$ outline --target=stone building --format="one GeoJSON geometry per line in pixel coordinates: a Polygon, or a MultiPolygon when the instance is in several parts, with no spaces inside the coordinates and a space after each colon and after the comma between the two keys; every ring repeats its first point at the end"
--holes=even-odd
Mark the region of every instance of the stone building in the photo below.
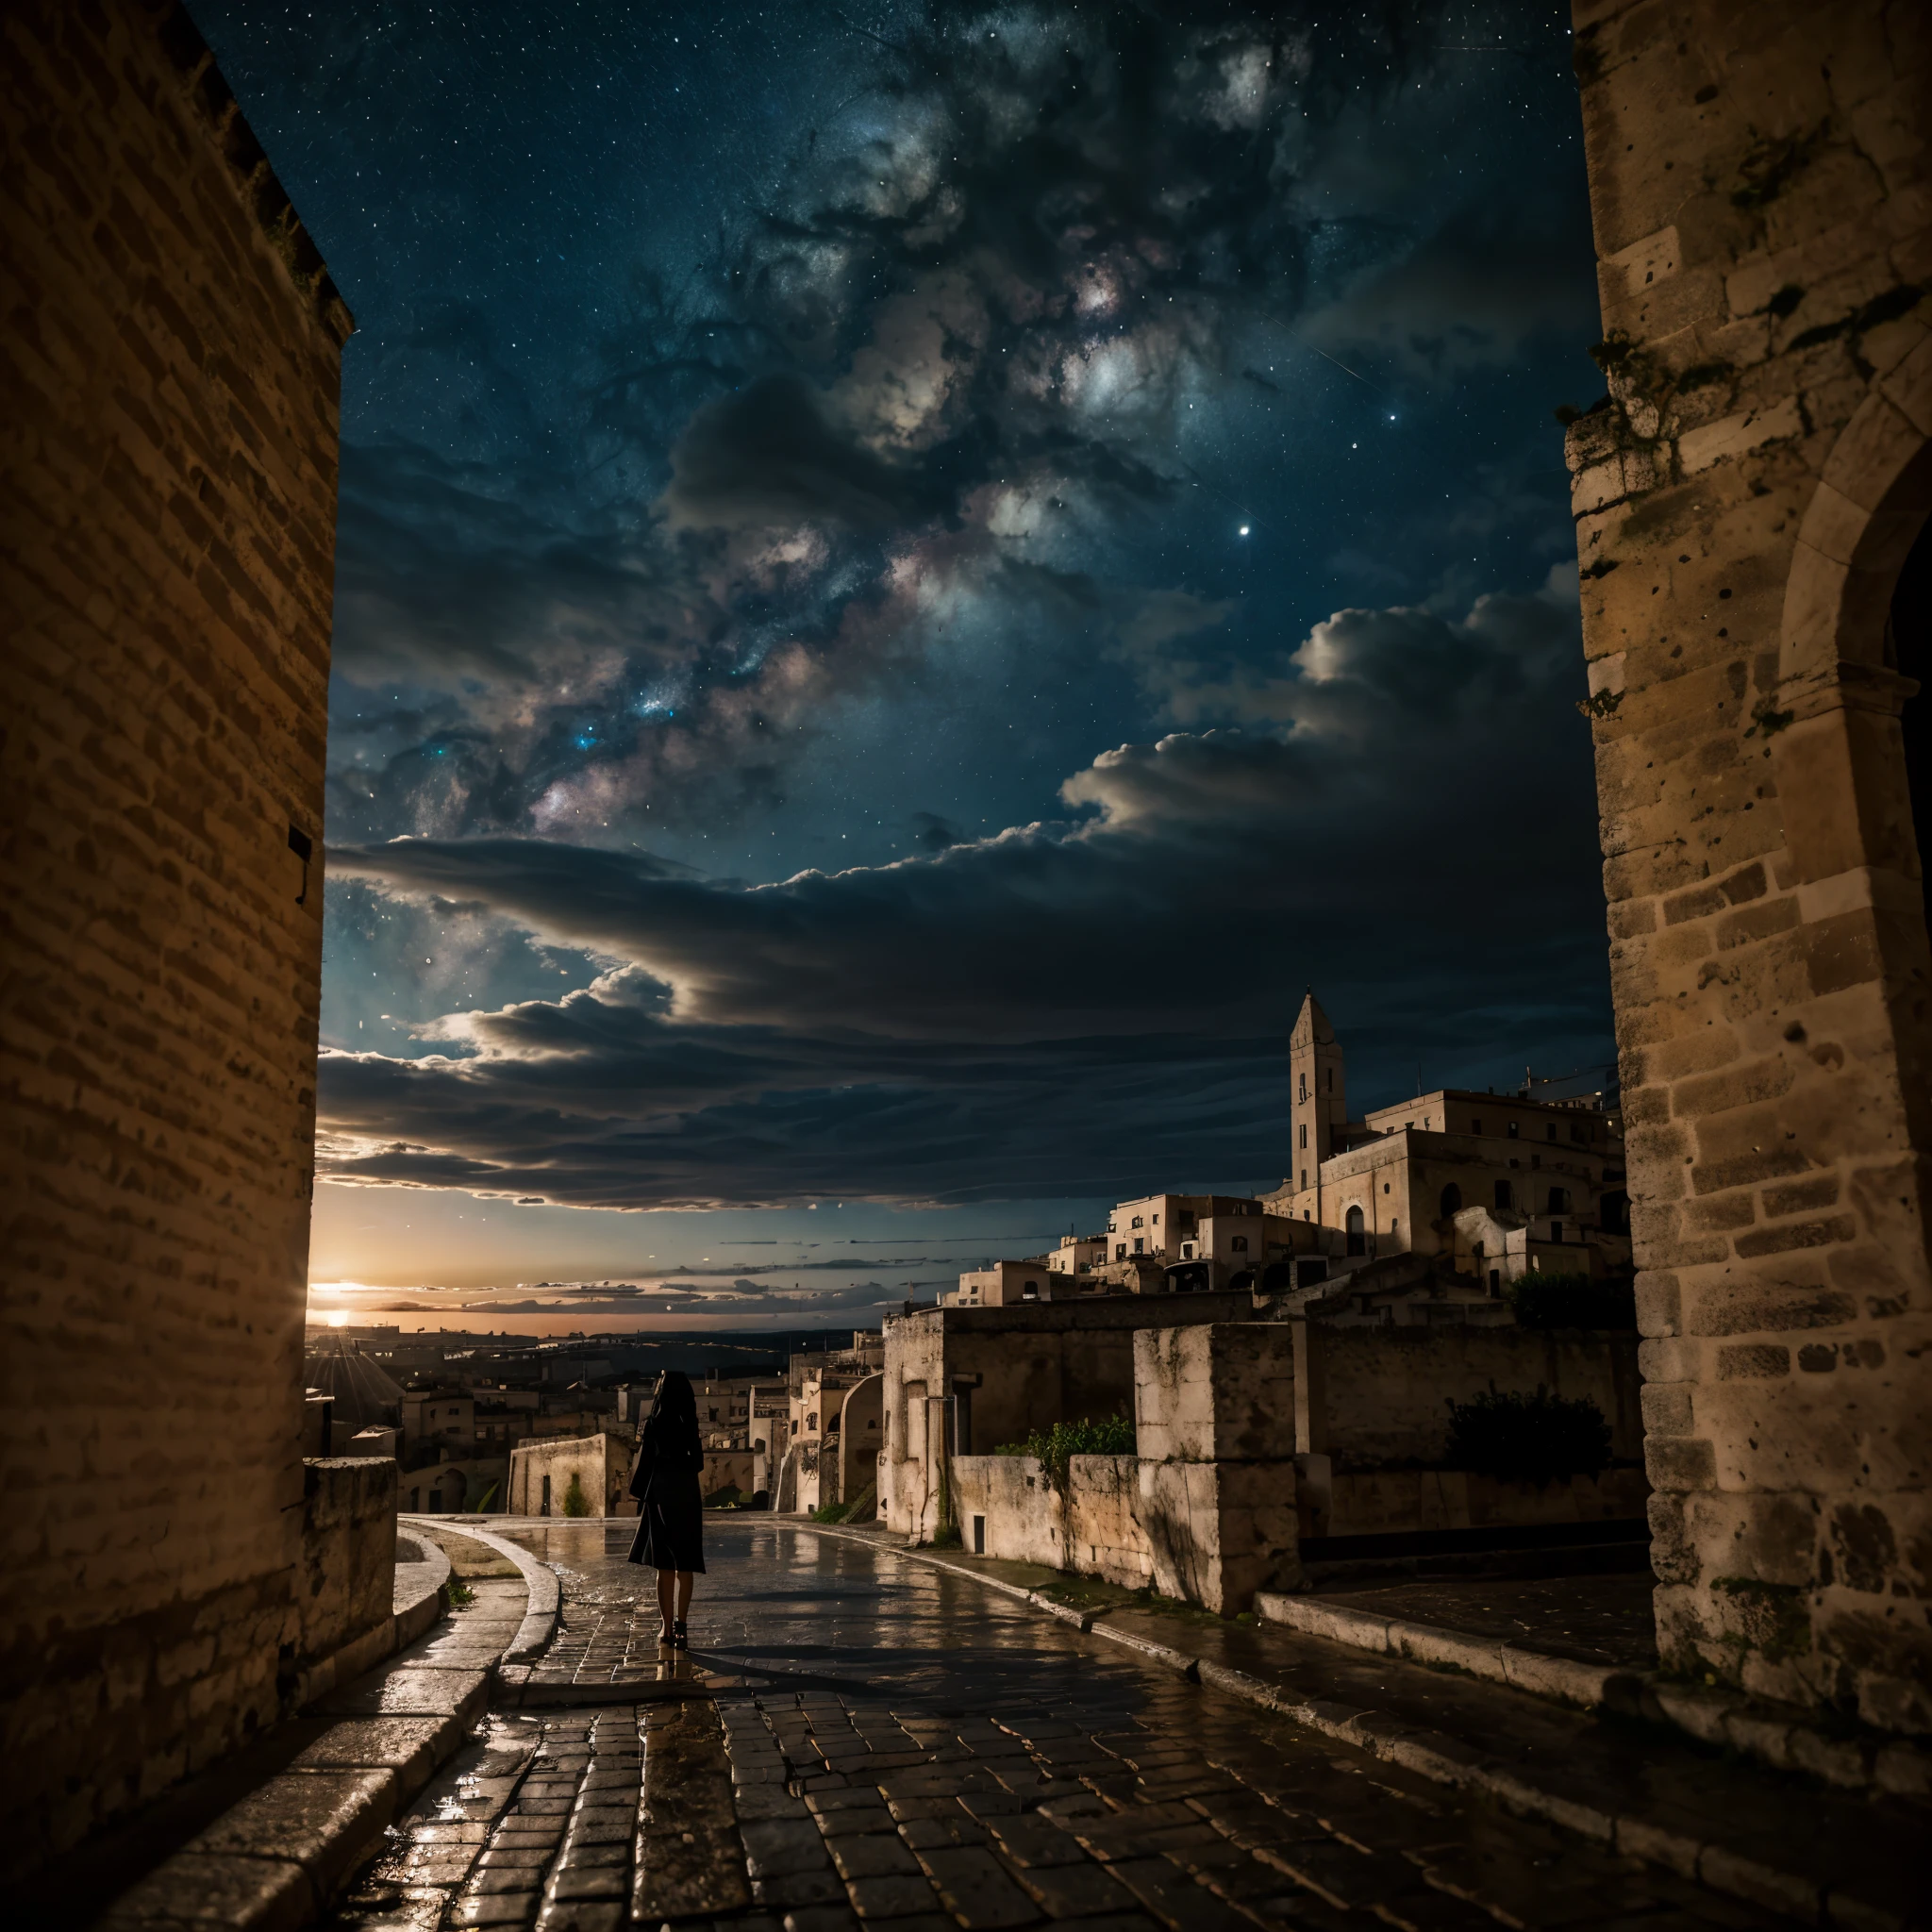
{"type": "Polygon", "coordinates": [[[6,1203],[0,1346],[8,1506],[0,1534],[0,1790],[9,1820],[4,1868],[32,1865],[253,1736],[301,1694],[312,1536],[393,1532],[393,1465],[302,1461],[301,1423],[322,911],[322,826],[341,352],[352,321],[185,11],[164,0],[18,0],[0,20],[8,437],[0,462],[0,753],[8,835],[0,849],[0,930],[9,986],[0,1053],[0,1197],[6,1203]],[[354,1500],[326,1501],[339,1473],[354,1500]]]}
{"type": "Polygon", "coordinates": [[[1553,1273],[1599,1274],[1626,1268],[1628,1203],[1621,1119],[1595,1095],[1580,1101],[1541,1101],[1518,1094],[1439,1089],[1348,1120],[1344,1060],[1335,1031],[1310,991],[1291,1037],[1291,1137],[1294,1164],[1281,1190],[1264,1199],[1270,1213],[1324,1231],[1318,1242],[1331,1275],[1400,1254],[1440,1257],[1449,1269],[1496,1289],[1531,1267],[1553,1273]],[[1493,1229],[1487,1246],[1457,1217],[1479,1207],[1493,1229]]]}
{"type": "Polygon", "coordinates": [[[1750,9],[1601,0],[1576,6],[1574,41],[1598,260],[1607,396],[1568,428],[1633,1210],[1660,1651],[1666,1663],[1905,1732],[1932,1728],[1932,1287],[1925,1250],[1926,1153],[1932,1138],[1932,1008],[1923,871],[1928,609],[1932,611],[1932,10],[1854,0],[1831,8],[1773,0],[1750,9]]]}

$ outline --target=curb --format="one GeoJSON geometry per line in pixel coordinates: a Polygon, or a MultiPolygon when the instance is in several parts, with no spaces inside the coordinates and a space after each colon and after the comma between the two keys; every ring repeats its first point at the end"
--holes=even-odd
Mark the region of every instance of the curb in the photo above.
{"type": "Polygon", "coordinates": [[[1634,1711],[1651,1674],[1610,1665],[1593,1665],[1530,1650],[1500,1640],[1483,1640],[1452,1629],[1321,1603],[1318,1599],[1260,1591],[1254,1605],[1261,1619],[1369,1652],[1397,1656],[1426,1665],[1449,1665],[1474,1675],[1585,1708],[1609,1707],[1634,1711]]]}
{"type": "MultiPolygon", "coordinates": [[[[529,1602],[513,1645],[488,1670],[403,1662],[383,1673],[378,1666],[430,1629],[447,1610],[448,1557],[428,1539],[418,1592],[375,1631],[387,1641],[352,1673],[344,1661],[369,1648],[368,1636],[317,1668],[333,1681],[316,1686],[309,1700],[329,1727],[293,1759],[122,1893],[94,1923],[101,1932],[175,1932],[182,1924],[218,1923],[231,1932],[294,1932],[322,1919],[345,1883],[379,1850],[389,1827],[458,1752],[486,1707],[500,1667],[525,1644],[540,1648],[554,1633],[559,1590],[557,1574],[502,1539],[464,1528],[512,1560],[525,1580],[529,1602]]],[[[428,1519],[440,1528],[456,1527],[445,1519],[428,1519]]]]}
{"type": "Polygon", "coordinates": [[[1648,1671],[1583,1662],[1445,1627],[1362,1611],[1301,1595],[1260,1591],[1255,1607],[1263,1620],[1373,1654],[1395,1656],[1426,1666],[1448,1666],[1536,1696],[1587,1709],[1604,1708],[1669,1724],[1706,1744],[1735,1751],[1781,1772],[1804,1773],[1848,1790],[1877,1790],[1885,1794],[1923,1800],[1932,1796],[1932,1756],[1906,1740],[1860,1740],[1828,1735],[1803,1722],[1798,1713],[1770,1710],[1726,1690],[1690,1685],[1648,1671]]]}
{"type": "MultiPolygon", "coordinates": [[[[1653,1821],[1603,1811],[1530,1784],[1491,1756],[1441,1732],[1407,1726],[1381,1713],[1322,1700],[1293,1701],[1252,1674],[1089,1618],[1086,1632],[1131,1649],[1199,1683],[1233,1695],[1443,1785],[1480,1791],[1519,1815],[1548,1821],[1717,1891],[1810,1924],[1857,1928],[1857,1932],[1905,1932],[1907,1920],[1883,1907],[1830,1891],[1825,1885],[1653,1821]]],[[[1031,1591],[911,1549],[849,1531],[843,1539],[969,1577],[1006,1595],[1060,1613],[1031,1591]]],[[[798,1524],[817,1534],[838,1536],[838,1525],[798,1524]]],[[[1522,1680],[1483,1672],[1519,1691],[1528,1688],[1522,1680]]],[[[1401,1621],[1362,1617],[1362,1624],[1388,1625],[1401,1621]]],[[[1602,1672],[1602,1677],[1632,1677],[1631,1673],[1602,1672]]],[[[1324,1629],[1307,1633],[1341,1641],[1324,1629]]]]}
{"type": "Polygon", "coordinates": [[[554,1636],[560,1607],[560,1584],[556,1573],[526,1550],[505,1538],[449,1517],[410,1514],[398,1516],[398,1521],[419,1528],[451,1531],[483,1543],[520,1570],[528,1592],[526,1612],[515,1639],[504,1653],[500,1662],[523,1663],[542,1650],[554,1636]]]}

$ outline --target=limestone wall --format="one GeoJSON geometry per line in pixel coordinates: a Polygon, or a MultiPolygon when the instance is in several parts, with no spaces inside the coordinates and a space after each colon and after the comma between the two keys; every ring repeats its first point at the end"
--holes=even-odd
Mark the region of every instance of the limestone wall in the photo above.
{"type": "Polygon", "coordinates": [[[1295,1451],[1293,1330],[1284,1324],[1213,1324],[1138,1331],[1134,1339],[1136,1446],[1141,1457],[1157,1461],[1273,1458],[1291,1457],[1295,1451]]]}
{"type": "Polygon", "coordinates": [[[1902,1730],[1932,1730],[1932,1285],[1925,1252],[1925,1156],[1932,1100],[1932,970],[1899,713],[1926,670],[1924,635],[1887,635],[1893,584],[1932,503],[1932,11],[1866,0],[1660,7],[1642,0],[1592,0],[1574,8],[1610,401],[1569,429],[1637,1259],[1659,1645],[1665,1662],[1902,1730]]]}
{"type": "Polygon", "coordinates": [[[0,126],[8,189],[0,203],[7,436],[0,469],[0,709],[7,836],[0,847],[0,935],[8,984],[0,1044],[0,1427],[8,1486],[0,1545],[0,1798],[10,1823],[0,1868],[29,1866],[228,1749],[278,1714],[278,1657],[301,1639],[296,1590],[304,1504],[299,1432],[321,926],[323,773],[331,613],[340,357],[350,321],[184,11],[161,2],[21,0],[0,14],[0,126]]]}
{"type": "Polygon", "coordinates": [[[563,1517],[573,1477],[578,1482],[590,1517],[635,1514],[637,1506],[626,1491],[636,1446],[628,1438],[601,1431],[588,1438],[531,1439],[516,1446],[510,1460],[508,1514],[563,1517]]]}
{"type": "Polygon", "coordinates": [[[1194,1295],[1182,1302],[1168,1296],[1126,1296],[991,1309],[938,1309],[886,1321],[882,1404],[885,1454],[879,1466],[882,1513],[893,1530],[925,1540],[937,1531],[941,1503],[939,1459],[946,1453],[985,1454],[1058,1423],[1131,1411],[1135,1401],[1135,1332],[1187,1315],[1196,1324],[1239,1322],[1253,1313],[1253,1298],[1245,1292],[1194,1295]]]}
{"type": "Polygon", "coordinates": [[[1560,1396],[1592,1400],[1612,1425],[1612,1455],[1632,1460],[1641,1454],[1642,1435],[1637,1338],[1581,1331],[1536,1331],[1509,1325],[1326,1327],[1318,1322],[1295,1325],[1312,1357],[1308,1368],[1318,1391],[1311,1404],[1312,1427],[1301,1449],[1331,1456],[1338,1470],[1371,1469],[1404,1463],[1441,1464],[1447,1457],[1451,1401],[1467,1402],[1489,1389],[1529,1393],[1541,1386],[1560,1396]]]}
{"type": "Polygon", "coordinates": [[[293,1668],[304,1671],[331,1657],[387,1621],[393,1610],[397,1469],[394,1461],[373,1458],[307,1459],[303,1467],[302,1557],[296,1591],[300,1621],[293,1668]]]}
{"type": "Polygon", "coordinates": [[[1334,1474],[1330,1480],[1318,1534],[1335,1537],[1481,1529],[1642,1519],[1650,1488],[1641,1468],[1624,1467],[1543,1485],[1507,1482],[1452,1469],[1383,1469],[1334,1474]]]}

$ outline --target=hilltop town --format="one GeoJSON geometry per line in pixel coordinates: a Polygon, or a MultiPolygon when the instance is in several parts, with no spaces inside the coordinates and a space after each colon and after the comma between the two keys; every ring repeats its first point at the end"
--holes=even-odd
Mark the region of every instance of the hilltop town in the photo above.
{"type": "MultiPolygon", "coordinates": [[[[1311,991],[1291,1031],[1283,1128],[1290,1157],[1280,1188],[1258,1196],[1162,1191],[1119,1202],[1103,1229],[962,1273],[935,1307],[907,1304],[878,1327],[792,1353],[783,1368],[702,1374],[695,1381],[710,1507],[811,1515],[1145,1587],[1224,1612],[1249,1608],[1259,1592],[1443,1557],[1590,1567],[1643,1562],[1645,1508],[1622,1123],[1607,1095],[1438,1090],[1351,1118],[1342,1046],[1311,991]]],[[[625,1482],[653,1385],[590,1342],[431,1348],[375,1331],[318,1336],[308,1363],[316,1452],[395,1457],[404,1511],[591,1518],[632,1513],[625,1482]]]]}

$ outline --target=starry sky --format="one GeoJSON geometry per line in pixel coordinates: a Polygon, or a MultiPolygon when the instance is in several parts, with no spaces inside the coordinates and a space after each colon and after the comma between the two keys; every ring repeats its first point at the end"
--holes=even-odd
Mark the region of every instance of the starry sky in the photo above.
{"type": "Polygon", "coordinates": [[[1148,1188],[1273,1186],[1286,1166],[1286,1032],[1311,984],[1343,1036],[1356,1112],[1424,1085],[1499,1085],[1612,1058],[1574,562],[1556,407],[1592,401],[1597,312],[1566,8],[1100,5],[292,5],[192,0],[192,10],[359,323],[344,355],[315,1274],[319,1306],[495,1312],[539,1327],[865,1314],[989,1254],[1026,1252],[1148,1188]]]}

